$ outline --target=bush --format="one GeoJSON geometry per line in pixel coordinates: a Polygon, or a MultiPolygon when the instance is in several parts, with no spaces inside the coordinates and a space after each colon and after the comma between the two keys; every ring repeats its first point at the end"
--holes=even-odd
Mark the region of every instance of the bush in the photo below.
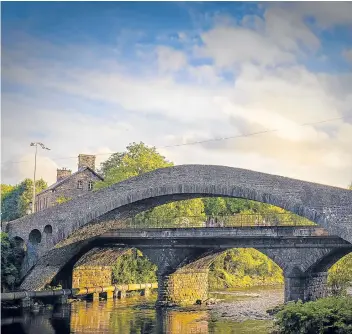
{"type": "Polygon", "coordinates": [[[342,296],[347,294],[347,288],[352,286],[352,252],[342,258],[332,266],[329,270],[328,280],[328,284],[331,290],[331,293],[335,296],[342,296]]]}
{"type": "Polygon", "coordinates": [[[276,325],[278,328],[279,333],[286,334],[331,334],[329,333],[343,334],[352,333],[352,297],[341,297],[339,298],[333,297],[323,298],[313,302],[302,303],[301,301],[289,303],[284,306],[283,309],[276,314],[276,325]]]}
{"type": "Polygon", "coordinates": [[[16,286],[20,280],[20,273],[21,263],[24,255],[24,251],[16,246],[15,240],[9,237],[7,233],[1,232],[1,291],[4,292],[10,290],[14,290],[16,286]]]}
{"type": "Polygon", "coordinates": [[[156,273],[157,267],[152,263],[145,257],[143,256],[141,252],[133,249],[130,252],[123,255],[117,260],[112,269],[113,273],[113,283],[116,284],[148,283],[152,283],[157,281],[156,273]]]}

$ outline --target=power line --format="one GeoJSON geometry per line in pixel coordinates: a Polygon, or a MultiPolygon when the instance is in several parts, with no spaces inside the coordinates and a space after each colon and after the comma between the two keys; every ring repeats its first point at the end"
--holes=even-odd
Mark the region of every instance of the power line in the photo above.
{"type": "MultiPolygon", "coordinates": [[[[160,147],[158,148],[163,148],[178,147],[183,146],[192,145],[210,142],[219,141],[238,138],[245,137],[253,136],[255,135],[268,133],[280,131],[280,129],[273,129],[269,130],[266,130],[255,132],[244,134],[232,136],[216,138],[204,140],[181,144],[172,145],[160,147]]],[[[319,124],[328,122],[338,120],[345,118],[346,117],[336,117],[338,118],[334,118],[321,121],[317,122],[313,122],[309,123],[299,124],[299,126],[303,126],[319,124]]]]}
{"type": "MultiPolygon", "coordinates": [[[[179,147],[183,146],[187,146],[206,143],[226,140],[240,138],[253,136],[261,134],[270,133],[280,131],[280,129],[271,129],[269,130],[265,130],[261,131],[242,134],[233,136],[214,138],[203,140],[186,143],[170,145],[156,147],[156,149],[167,148],[179,147]]],[[[299,126],[304,126],[320,124],[329,122],[339,120],[346,118],[347,117],[335,117],[337,118],[333,118],[320,121],[307,123],[299,124],[299,126]]],[[[52,158],[52,160],[62,160],[75,159],[78,157],[76,156],[73,156],[69,157],[64,157],[52,158]]],[[[94,154],[95,156],[110,155],[114,154],[114,152],[112,153],[100,153],[94,154]]],[[[6,162],[9,163],[19,163],[30,162],[28,161],[15,161],[11,162],[6,162]]],[[[6,163],[2,163],[2,165],[4,164],[6,163]]]]}

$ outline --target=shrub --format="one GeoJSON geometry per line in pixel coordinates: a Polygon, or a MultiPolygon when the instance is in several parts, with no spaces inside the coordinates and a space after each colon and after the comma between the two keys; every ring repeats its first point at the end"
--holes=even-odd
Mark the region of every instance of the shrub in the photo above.
{"type": "Polygon", "coordinates": [[[333,297],[323,298],[313,302],[302,303],[301,301],[289,303],[284,306],[283,309],[276,314],[276,325],[280,334],[329,334],[331,333],[342,334],[352,333],[352,297],[341,297],[339,298],[333,297]]]}
{"type": "Polygon", "coordinates": [[[16,286],[20,280],[20,273],[21,263],[24,256],[24,252],[21,248],[17,247],[14,239],[10,238],[7,233],[1,232],[1,291],[4,292],[10,290],[14,290],[16,286]]]}

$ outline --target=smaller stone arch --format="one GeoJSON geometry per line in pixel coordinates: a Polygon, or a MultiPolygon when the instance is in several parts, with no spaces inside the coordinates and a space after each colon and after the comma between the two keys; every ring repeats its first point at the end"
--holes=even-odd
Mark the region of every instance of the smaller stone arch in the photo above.
{"type": "Polygon", "coordinates": [[[53,230],[52,226],[49,224],[45,226],[43,232],[47,235],[51,235],[53,230]]]}
{"type": "Polygon", "coordinates": [[[350,247],[349,247],[333,249],[324,256],[322,257],[307,270],[308,273],[326,272],[336,263],[345,256],[352,252],[352,246],[350,247]]]}
{"type": "Polygon", "coordinates": [[[30,232],[29,237],[29,241],[32,245],[36,245],[40,243],[42,239],[42,235],[40,231],[38,229],[34,229],[30,232]]]}

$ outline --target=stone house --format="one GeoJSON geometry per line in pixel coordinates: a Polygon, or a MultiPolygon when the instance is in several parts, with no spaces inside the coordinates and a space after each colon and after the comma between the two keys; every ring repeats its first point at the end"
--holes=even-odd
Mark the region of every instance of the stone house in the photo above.
{"type": "Polygon", "coordinates": [[[93,189],[94,182],[103,180],[103,177],[95,172],[95,156],[93,155],[80,154],[78,157],[78,170],[72,174],[71,171],[65,168],[57,169],[57,181],[46,189],[36,195],[35,211],[37,212],[62,202],[85,194],[93,189]]]}

